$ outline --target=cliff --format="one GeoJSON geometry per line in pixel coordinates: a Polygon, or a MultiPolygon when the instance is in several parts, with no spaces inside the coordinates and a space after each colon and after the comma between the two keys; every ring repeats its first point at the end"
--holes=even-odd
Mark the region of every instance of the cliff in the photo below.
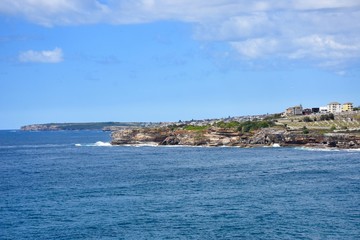
{"type": "Polygon", "coordinates": [[[168,128],[141,128],[137,129],[125,129],[116,131],[112,133],[112,145],[139,144],[177,145],[194,146],[235,146],[244,147],[271,146],[275,144],[282,146],[293,146],[326,147],[330,147],[348,149],[360,148],[360,135],[355,133],[335,133],[323,134],[317,133],[305,134],[297,132],[274,128],[266,128],[249,133],[244,133],[231,129],[211,128],[200,131],[186,130],[180,129],[176,130],[172,130],[168,128]]]}

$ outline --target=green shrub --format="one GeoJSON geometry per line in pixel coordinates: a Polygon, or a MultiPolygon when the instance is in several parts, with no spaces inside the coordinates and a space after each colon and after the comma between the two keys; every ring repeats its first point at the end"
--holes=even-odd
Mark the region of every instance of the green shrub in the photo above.
{"type": "Polygon", "coordinates": [[[329,114],[321,115],[320,117],[320,121],[325,121],[326,119],[326,121],[330,120],[334,120],[335,118],[333,113],[331,113],[329,114]]]}
{"type": "Polygon", "coordinates": [[[306,122],[312,122],[313,120],[309,117],[307,116],[303,118],[303,121],[306,122]]]}
{"type": "Polygon", "coordinates": [[[272,121],[261,120],[263,121],[247,121],[240,124],[240,126],[238,126],[237,130],[243,132],[248,132],[259,129],[263,128],[267,128],[275,125],[274,124],[272,121]]]}
{"type": "Polygon", "coordinates": [[[196,126],[192,125],[188,125],[184,127],[184,130],[195,131],[202,131],[208,129],[209,127],[208,125],[204,126],[196,126]]]}
{"type": "Polygon", "coordinates": [[[240,122],[234,121],[229,122],[225,123],[224,121],[219,121],[221,122],[217,122],[215,125],[216,127],[229,129],[230,128],[236,128],[240,126],[240,122]]]}
{"type": "Polygon", "coordinates": [[[309,130],[304,126],[302,130],[303,134],[309,134],[309,130]]]}

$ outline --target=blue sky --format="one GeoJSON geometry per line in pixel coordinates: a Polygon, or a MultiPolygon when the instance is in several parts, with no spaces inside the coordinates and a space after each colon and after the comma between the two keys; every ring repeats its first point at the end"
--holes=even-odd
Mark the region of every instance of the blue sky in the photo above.
{"type": "Polygon", "coordinates": [[[1,0],[0,8],[0,129],[16,129],[25,124],[56,122],[129,121],[173,121],[281,112],[287,107],[299,104],[309,107],[323,106],[332,101],[350,102],[360,106],[360,2],[356,0],[276,0],[272,1],[218,0],[209,1],[195,0],[136,0],[132,1],[112,0],[1,0]]]}

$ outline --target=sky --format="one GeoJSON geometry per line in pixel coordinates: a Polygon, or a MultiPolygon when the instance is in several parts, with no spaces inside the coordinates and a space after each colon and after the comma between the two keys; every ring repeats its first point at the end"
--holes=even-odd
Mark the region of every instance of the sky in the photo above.
{"type": "Polygon", "coordinates": [[[0,0],[0,129],[16,129],[26,124],[61,122],[138,121],[155,122],[213,118],[282,112],[288,107],[301,104],[305,107],[318,107],[334,101],[342,103],[353,102],[355,106],[360,105],[360,0],[211,0],[59,0],[0,0]]]}

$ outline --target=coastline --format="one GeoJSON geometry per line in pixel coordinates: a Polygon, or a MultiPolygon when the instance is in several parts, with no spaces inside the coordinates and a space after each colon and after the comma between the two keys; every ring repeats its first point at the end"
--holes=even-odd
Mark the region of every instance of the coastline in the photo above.
{"type": "Polygon", "coordinates": [[[121,145],[117,144],[112,144],[110,143],[102,146],[94,144],[84,145],[78,146],[81,147],[87,146],[92,147],[94,146],[99,147],[146,147],[153,148],[151,147],[160,148],[225,148],[248,149],[258,149],[262,148],[271,149],[278,149],[285,148],[301,150],[312,151],[341,151],[360,152],[360,148],[345,148],[329,147],[319,146],[297,145],[275,146],[263,145],[241,146],[228,146],[224,145],[220,146],[196,145],[160,145],[155,143],[151,143],[123,144],[121,145]]]}
{"type": "Polygon", "coordinates": [[[357,133],[337,133],[325,134],[315,133],[307,134],[275,128],[266,128],[248,133],[244,133],[234,130],[215,128],[211,128],[202,131],[180,130],[173,130],[166,128],[143,128],[139,129],[124,129],[112,132],[111,137],[112,138],[111,145],[147,145],[147,144],[163,146],[191,146],[214,147],[239,147],[244,148],[267,147],[303,147],[321,149],[360,149],[360,135],[357,133]]]}

